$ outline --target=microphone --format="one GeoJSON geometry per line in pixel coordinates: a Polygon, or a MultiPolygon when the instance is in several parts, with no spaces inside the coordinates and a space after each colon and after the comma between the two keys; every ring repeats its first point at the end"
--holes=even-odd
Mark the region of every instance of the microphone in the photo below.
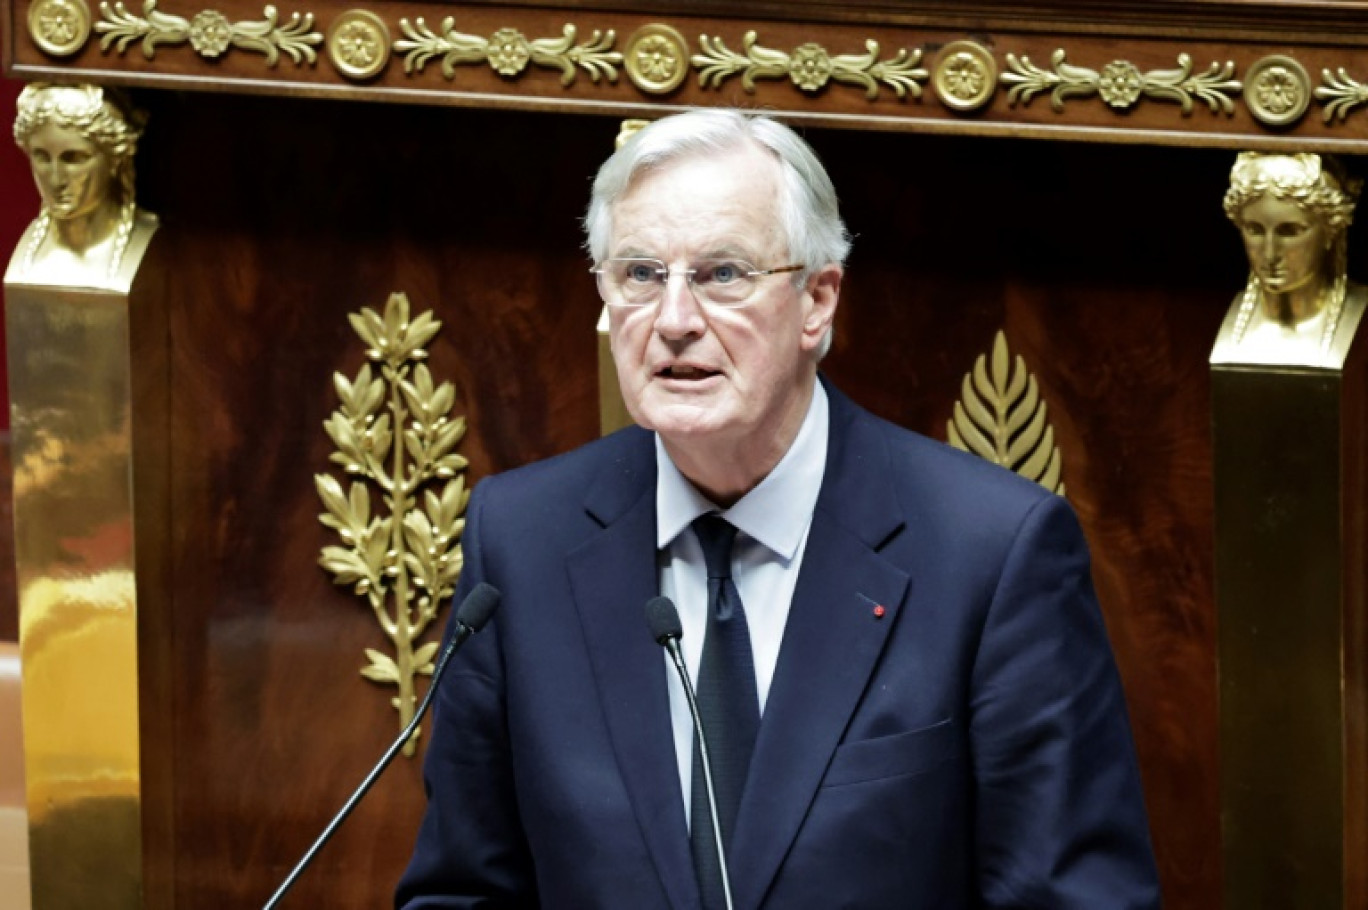
{"type": "Polygon", "coordinates": [[[498,607],[501,597],[500,592],[491,585],[481,582],[467,595],[455,612],[455,631],[436,663],[429,687],[413,718],[358,788],[317,839],[264,906],[263,910],[273,910],[322,848],[368,791],[410,738],[425,714],[437,690],[440,680],[451,657],[468,638],[483,628],[498,607]]]}
{"type": "MultiPolygon", "coordinates": [[[[722,838],[711,769],[711,763],[700,715],[697,707],[695,691],[685,664],[679,642],[682,637],[682,626],[676,606],[668,597],[658,596],[646,602],[645,611],[648,625],[655,640],[665,648],[671,657],[682,684],[691,715],[700,755],[710,817],[726,908],[733,910],[729,871],[722,838]]],[[[699,824],[701,820],[694,818],[692,824],[699,824]]]]}

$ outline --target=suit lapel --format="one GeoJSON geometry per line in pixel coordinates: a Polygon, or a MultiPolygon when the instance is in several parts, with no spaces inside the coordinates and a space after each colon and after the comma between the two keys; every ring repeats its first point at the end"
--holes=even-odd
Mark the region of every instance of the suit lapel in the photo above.
{"type": "Polygon", "coordinates": [[[641,434],[644,444],[636,447],[627,460],[614,462],[586,496],[586,508],[604,529],[567,556],[567,567],[613,749],[643,837],[672,905],[678,910],[697,907],[699,898],[693,871],[674,748],[663,650],[649,635],[643,608],[647,600],[659,593],[655,541],[655,472],[653,448],[648,435],[641,434]]]}
{"type": "Polygon", "coordinates": [[[909,584],[908,576],[879,555],[878,550],[903,525],[894,490],[882,479],[890,476],[887,451],[871,419],[828,386],[832,406],[827,465],[758,738],[730,852],[734,897],[738,910],[758,908],[804,820],[831,757],[864,690],[897,617],[909,584]],[[875,606],[883,606],[882,616],[876,616],[875,606]]]}

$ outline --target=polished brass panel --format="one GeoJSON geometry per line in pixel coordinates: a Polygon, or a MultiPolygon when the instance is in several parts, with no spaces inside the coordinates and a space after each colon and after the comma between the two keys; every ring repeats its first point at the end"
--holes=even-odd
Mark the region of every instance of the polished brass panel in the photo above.
{"type": "Polygon", "coordinates": [[[1244,93],[1245,102],[1256,119],[1268,126],[1280,127],[1292,124],[1301,118],[1309,107],[1312,96],[1310,79],[1304,67],[1296,59],[1283,55],[1270,55],[1255,62],[1246,73],[1244,93]]]}
{"type": "Polygon", "coordinates": [[[755,80],[788,77],[797,88],[808,93],[818,92],[831,81],[863,87],[868,101],[876,101],[880,94],[879,83],[892,87],[900,100],[921,98],[922,86],[929,78],[928,70],[920,67],[923,51],[900,49],[890,60],[880,60],[880,43],[869,38],[865,42],[866,53],[833,55],[816,42],[808,42],[788,52],[758,45],[758,33],[752,29],[743,35],[741,55],[732,51],[720,37],[700,36],[702,52],[693,56],[692,63],[699,71],[699,85],[704,88],[721,88],[723,82],[740,72],[743,89],[750,94],[756,92],[755,80]]]}
{"type": "Polygon", "coordinates": [[[1020,355],[1013,360],[1002,331],[995,335],[990,361],[986,355],[979,355],[972,370],[963,377],[961,399],[954,404],[953,416],[946,426],[950,445],[1008,468],[1060,495],[1066,494],[1061,475],[1061,457],[1035,377],[1031,375],[1020,355]]]}
{"type": "Polygon", "coordinates": [[[687,42],[676,29],[661,23],[651,23],[637,30],[628,40],[624,53],[624,66],[630,79],[637,88],[649,94],[668,94],[680,86],[687,77],[689,68],[689,48],[687,42]]]}
{"type": "MultiPolygon", "coordinates": [[[[344,546],[324,546],[319,562],[339,585],[351,585],[358,596],[365,597],[385,635],[394,646],[394,657],[367,647],[368,662],[360,674],[373,682],[399,688],[394,700],[402,730],[413,718],[417,701],[416,676],[431,675],[439,642],[420,640],[453,593],[463,564],[460,541],[469,494],[462,475],[468,462],[454,450],[465,434],[466,419],[448,417],[455,400],[455,387],[447,381],[434,386],[425,348],[442,326],[429,310],[410,320],[410,305],[404,293],[391,294],[382,316],[367,307],[350,316],[351,325],[367,346],[367,358],[378,366],[380,376],[373,376],[370,364],[363,365],[354,380],[335,373],[332,381],[342,405],[323,425],[338,450],[330,458],[353,479],[346,490],[329,474],[315,475],[316,489],[327,510],[319,521],[337,532],[344,546]],[[387,516],[372,515],[371,487],[390,508],[387,516]]],[[[416,730],[403,751],[412,756],[420,730],[416,730]]]]}
{"type": "Polygon", "coordinates": [[[606,303],[602,310],[597,324],[598,356],[599,407],[601,436],[632,424],[633,420],[627,410],[621,394],[620,386],[611,349],[609,312],[606,303]]]}
{"type": "Polygon", "coordinates": [[[366,80],[380,73],[388,62],[390,55],[390,33],[383,20],[376,14],[364,9],[354,9],[343,13],[333,22],[328,31],[326,46],[329,59],[340,72],[354,80],[366,80]]]}
{"type": "Polygon", "coordinates": [[[612,50],[616,40],[616,32],[610,29],[605,33],[595,30],[586,43],[576,44],[578,30],[574,24],[564,24],[561,38],[527,39],[517,28],[501,28],[488,38],[455,31],[455,17],[447,16],[434,33],[421,16],[415,19],[401,18],[398,24],[405,37],[394,43],[394,52],[404,54],[405,74],[420,73],[432,59],[440,57],[442,73],[449,80],[454,80],[457,65],[486,63],[501,76],[512,78],[520,76],[529,64],[560,69],[562,86],[569,87],[577,78],[577,66],[584,69],[594,83],[604,79],[611,83],[617,80],[617,66],[623,64],[623,54],[612,50]]]}
{"type": "Polygon", "coordinates": [[[1205,102],[1213,113],[1234,114],[1234,97],[1241,93],[1242,83],[1234,78],[1235,66],[1233,62],[1213,62],[1204,73],[1193,75],[1193,59],[1186,53],[1177,56],[1178,69],[1143,72],[1131,62],[1123,60],[1111,61],[1100,71],[1065,63],[1066,51],[1061,48],[1052,53],[1050,69],[1039,68],[1024,55],[1006,54],[1008,70],[1000,80],[1011,87],[1008,92],[1009,105],[1028,104],[1035,95],[1046,91],[1050,92],[1052,109],[1063,112],[1066,99],[1099,96],[1109,106],[1118,110],[1126,110],[1134,106],[1142,97],[1178,103],[1184,115],[1191,114],[1195,99],[1205,102]]]}
{"type": "Polygon", "coordinates": [[[957,111],[967,112],[979,109],[990,101],[997,88],[998,70],[991,52],[977,42],[964,40],[950,43],[938,54],[932,75],[932,83],[938,98],[948,107],[957,111]]]}
{"type": "Polygon", "coordinates": [[[48,54],[58,57],[71,56],[82,48],[90,36],[92,27],[90,12],[84,0],[38,0],[28,9],[27,24],[30,36],[36,46],[48,54]]]}
{"type": "Polygon", "coordinates": [[[195,52],[205,59],[217,59],[232,47],[265,55],[267,66],[276,67],[282,50],[297,64],[317,62],[315,47],[323,43],[325,37],[314,29],[314,13],[295,13],[282,25],[275,5],[266,5],[261,21],[232,22],[224,13],[211,9],[200,10],[190,20],[159,11],[156,0],[145,0],[141,16],[130,13],[121,0],[111,6],[108,0],[101,0],[101,21],[95,24],[95,30],[102,34],[101,49],[107,52],[112,46],[122,55],[134,41],[138,41],[145,57],[152,61],[158,45],[179,45],[189,42],[195,52]]]}
{"type": "Polygon", "coordinates": [[[1345,677],[1345,628],[1362,624],[1361,605],[1346,600],[1344,575],[1362,564],[1365,540],[1347,535],[1340,508],[1362,510],[1364,490],[1344,485],[1342,401],[1349,376],[1338,371],[1219,365],[1212,370],[1221,765],[1225,907],[1235,910],[1251,907],[1362,908],[1345,900],[1346,862],[1361,863],[1364,855],[1346,856],[1347,813],[1362,816],[1365,806],[1346,801],[1345,781],[1364,752],[1352,759],[1345,746],[1349,726],[1363,721],[1347,715],[1346,691],[1363,683],[1345,677]]]}
{"type": "Polygon", "coordinates": [[[83,906],[134,910],[142,906],[142,838],[138,656],[138,598],[135,587],[128,297],[114,292],[28,285],[6,280],[6,308],[14,456],[14,520],[23,674],[23,716],[34,908],[83,906]]]}

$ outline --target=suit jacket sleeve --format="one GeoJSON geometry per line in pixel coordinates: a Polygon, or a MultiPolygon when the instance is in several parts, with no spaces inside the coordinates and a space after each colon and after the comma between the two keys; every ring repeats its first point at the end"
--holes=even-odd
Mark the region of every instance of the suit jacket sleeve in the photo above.
{"type": "Polygon", "coordinates": [[[1073,513],[1060,498],[1046,496],[1027,513],[1007,555],[989,608],[972,671],[970,702],[970,745],[974,767],[976,867],[980,897],[987,907],[1077,910],[1158,908],[1158,885],[1124,698],[1092,586],[1085,544],[1073,513]]]}

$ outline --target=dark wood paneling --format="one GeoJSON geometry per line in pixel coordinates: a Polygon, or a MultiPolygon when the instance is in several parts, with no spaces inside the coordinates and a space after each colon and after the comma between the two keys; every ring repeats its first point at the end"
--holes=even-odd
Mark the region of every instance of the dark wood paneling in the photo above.
{"type": "MultiPolygon", "coordinates": [[[[404,289],[418,312],[433,307],[446,325],[432,348],[432,369],[457,383],[472,479],[570,448],[596,434],[595,297],[577,229],[592,173],[618,131],[612,119],[163,93],[142,96],[154,115],[140,163],[145,205],[163,215],[162,253],[175,263],[171,283],[171,615],[176,906],[207,910],[260,904],[397,731],[389,695],[359,678],[363,647],[385,647],[367,608],[314,564],[331,534],[318,524],[312,474],[329,469],[322,422],[335,406],[331,372],[356,373],[363,351],[344,317],[404,289]]],[[[1093,546],[1096,582],[1127,689],[1168,904],[1177,910],[1218,907],[1220,887],[1211,557],[1211,491],[1206,354],[1223,311],[1245,274],[1238,238],[1220,213],[1228,153],[813,131],[808,136],[828,160],[856,239],[828,373],[859,401],[895,421],[941,438],[962,378],[1000,326],[1039,378],[1063,452],[1065,481],[1093,546]]],[[[408,854],[423,802],[417,762],[400,761],[378,785],[290,898],[298,906],[382,906],[408,854]]]]}
{"type": "MultiPolygon", "coordinates": [[[[320,547],[337,541],[319,523],[313,474],[331,469],[322,422],[337,405],[330,375],[356,374],[365,350],[345,317],[363,306],[382,309],[391,290],[405,290],[416,312],[435,308],[445,325],[431,348],[431,369],[458,385],[457,408],[475,427],[462,447],[473,479],[592,439],[597,426],[594,320],[599,306],[579,247],[578,218],[591,169],[612,143],[615,127],[593,120],[446,114],[414,109],[166,95],[149,99],[154,118],[142,161],[145,205],[163,214],[163,253],[176,264],[171,280],[171,534],[174,545],[176,907],[235,908],[261,904],[398,731],[390,695],[359,677],[365,646],[389,650],[365,602],[333,584],[316,563],[320,547]]],[[[384,903],[412,844],[423,799],[416,761],[399,760],[289,898],[296,905],[370,909],[384,903]]]]}

